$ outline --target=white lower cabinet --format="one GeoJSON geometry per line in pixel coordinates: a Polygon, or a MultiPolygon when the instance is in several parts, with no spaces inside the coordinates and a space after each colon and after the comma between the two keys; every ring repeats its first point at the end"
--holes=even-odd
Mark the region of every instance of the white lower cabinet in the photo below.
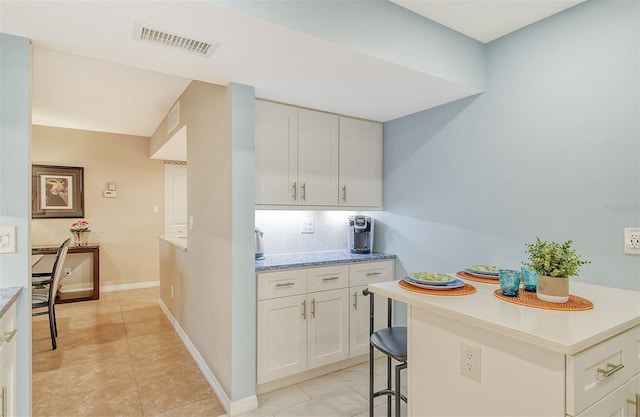
{"type": "Polygon", "coordinates": [[[575,417],[596,417],[609,416],[632,417],[640,415],[640,405],[637,404],[638,397],[636,395],[640,396],[640,373],[605,397],[575,417]]]}
{"type": "Polygon", "coordinates": [[[307,338],[308,359],[307,368],[311,369],[349,358],[349,323],[348,288],[312,293],[308,295],[309,316],[307,338]]]}
{"type": "Polygon", "coordinates": [[[567,409],[567,416],[585,417],[606,416],[640,416],[640,407],[630,403],[626,400],[636,401],[635,395],[640,393],[640,326],[636,326],[609,339],[593,346],[575,355],[567,355],[567,380],[566,387],[567,409]]]}
{"type": "MultiPolygon", "coordinates": [[[[351,307],[350,312],[350,358],[368,353],[369,349],[370,319],[370,298],[363,295],[362,291],[366,288],[368,284],[388,281],[393,280],[393,261],[381,261],[377,262],[352,264],[349,271],[351,307]]],[[[387,326],[387,298],[380,296],[374,296],[374,331],[387,326]]]]}
{"type": "MultiPolygon", "coordinates": [[[[258,273],[257,332],[257,383],[261,384],[354,357],[368,352],[369,324],[369,299],[362,296],[362,291],[367,285],[349,286],[354,283],[363,284],[366,277],[374,282],[393,279],[393,261],[361,263],[354,269],[354,265],[340,265],[305,269],[258,273]]],[[[386,325],[386,304],[381,296],[376,301],[376,324],[381,327],[386,325]]]]}
{"type": "Polygon", "coordinates": [[[262,331],[258,330],[257,342],[258,384],[307,370],[307,352],[306,345],[307,339],[306,306],[306,295],[299,295],[260,301],[257,308],[258,329],[265,329],[262,331]]]}
{"type": "MultiPolygon", "coordinates": [[[[370,299],[362,294],[362,290],[367,289],[366,285],[362,286],[350,287],[350,298],[351,304],[349,328],[350,332],[349,339],[350,343],[349,351],[352,358],[369,352],[370,324],[370,299]]],[[[387,303],[385,298],[381,297],[375,297],[374,312],[375,310],[374,323],[374,329],[377,330],[387,325],[387,303]]]]}
{"type": "Polygon", "coordinates": [[[2,397],[0,400],[0,410],[2,410],[2,417],[10,417],[15,416],[16,392],[16,343],[14,337],[16,333],[16,308],[14,303],[5,314],[0,319],[0,393],[2,397]]]}

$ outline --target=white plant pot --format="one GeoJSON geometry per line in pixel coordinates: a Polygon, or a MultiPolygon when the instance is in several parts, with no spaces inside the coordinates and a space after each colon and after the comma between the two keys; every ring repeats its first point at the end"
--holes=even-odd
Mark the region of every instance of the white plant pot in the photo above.
{"type": "Polygon", "coordinates": [[[539,275],[538,277],[536,294],[539,300],[556,303],[566,303],[569,299],[569,278],[562,278],[539,275]]]}

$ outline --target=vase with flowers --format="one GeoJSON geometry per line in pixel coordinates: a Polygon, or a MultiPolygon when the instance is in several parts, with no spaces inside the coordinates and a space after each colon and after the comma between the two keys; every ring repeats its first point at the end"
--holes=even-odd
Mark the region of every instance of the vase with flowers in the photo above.
{"type": "Polygon", "coordinates": [[[70,231],[74,237],[74,241],[76,246],[88,246],[88,241],[89,235],[91,231],[89,222],[85,220],[79,220],[71,224],[70,231]]]}

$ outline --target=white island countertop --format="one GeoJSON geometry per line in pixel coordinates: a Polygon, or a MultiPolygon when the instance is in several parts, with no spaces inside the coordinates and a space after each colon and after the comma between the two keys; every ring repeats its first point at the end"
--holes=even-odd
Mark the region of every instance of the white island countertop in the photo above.
{"type": "Polygon", "coordinates": [[[406,303],[413,307],[461,321],[557,352],[565,354],[575,354],[617,334],[640,324],[640,292],[587,284],[572,279],[569,293],[593,301],[594,308],[586,311],[563,311],[542,309],[518,305],[501,300],[494,295],[494,291],[500,286],[496,284],[465,281],[477,288],[476,293],[464,296],[440,296],[416,293],[401,288],[396,281],[368,285],[372,292],[406,303]]]}

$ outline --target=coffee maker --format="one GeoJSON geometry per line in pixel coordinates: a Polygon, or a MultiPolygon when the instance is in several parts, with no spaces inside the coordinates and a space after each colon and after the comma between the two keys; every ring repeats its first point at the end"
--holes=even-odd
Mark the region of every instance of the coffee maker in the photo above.
{"type": "Polygon", "coordinates": [[[348,218],[349,231],[348,232],[348,245],[350,253],[361,254],[368,254],[373,252],[374,224],[374,219],[368,216],[360,215],[353,215],[348,218]]]}

